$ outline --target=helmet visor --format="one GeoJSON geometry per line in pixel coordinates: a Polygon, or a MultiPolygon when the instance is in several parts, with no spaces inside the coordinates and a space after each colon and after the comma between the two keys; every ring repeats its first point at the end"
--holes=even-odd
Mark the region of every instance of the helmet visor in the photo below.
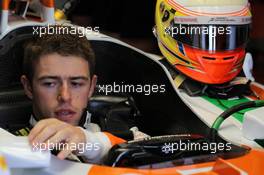
{"type": "Polygon", "coordinates": [[[166,33],[179,42],[189,45],[192,47],[203,49],[203,50],[216,51],[233,50],[240,47],[245,46],[248,39],[250,24],[236,25],[200,25],[176,24],[172,21],[170,28],[166,29],[166,33]]]}

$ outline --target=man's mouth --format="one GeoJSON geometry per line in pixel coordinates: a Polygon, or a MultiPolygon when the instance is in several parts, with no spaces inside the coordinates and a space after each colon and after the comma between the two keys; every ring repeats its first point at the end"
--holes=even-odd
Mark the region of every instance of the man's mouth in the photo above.
{"type": "Polygon", "coordinates": [[[77,113],[70,109],[61,109],[56,111],[55,112],[56,118],[58,118],[58,119],[66,122],[67,121],[73,117],[73,116],[77,113]]]}

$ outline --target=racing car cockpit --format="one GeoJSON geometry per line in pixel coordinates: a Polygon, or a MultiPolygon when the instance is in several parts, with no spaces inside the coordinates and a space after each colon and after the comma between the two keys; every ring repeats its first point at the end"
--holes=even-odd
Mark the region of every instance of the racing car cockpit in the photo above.
{"type": "MultiPolygon", "coordinates": [[[[190,157],[197,155],[207,155],[207,157],[197,160],[192,160],[197,162],[206,160],[210,157],[213,158],[210,152],[182,152],[174,153],[169,156],[162,152],[161,146],[165,143],[171,144],[181,140],[196,142],[207,142],[207,140],[199,135],[207,135],[210,128],[203,123],[182,101],[175,91],[166,73],[156,58],[153,56],[126,45],[117,40],[102,35],[94,36],[90,40],[91,44],[96,56],[96,74],[98,77],[97,91],[89,103],[88,110],[95,116],[102,116],[103,118],[95,118],[94,120],[100,124],[102,129],[129,140],[129,133],[121,130],[126,130],[125,126],[120,126],[119,130],[116,128],[111,128],[111,119],[107,121],[109,123],[101,122],[107,120],[108,113],[108,109],[117,104],[125,102],[130,105],[128,115],[133,118],[135,124],[142,131],[152,136],[169,135],[172,136],[155,137],[151,139],[131,142],[122,145],[118,145],[112,149],[105,164],[110,166],[141,167],[171,160],[177,160],[179,165],[184,164],[183,158],[190,157]],[[123,158],[119,155],[125,155],[123,158]],[[136,155],[140,153],[140,157],[136,155]]],[[[25,96],[19,81],[19,78],[22,73],[23,51],[23,45],[32,38],[32,26],[27,26],[16,29],[5,36],[1,41],[1,67],[3,67],[0,81],[1,83],[0,106],[0,121],[1,127],[11,130],[23,126],[28,122],[31,111],[31,102],[25,96]]],[[[225,157],[238,155],[247,153],[247,149],[236,147],[235,152],[231,154],[220,153],[225,157]]]]}

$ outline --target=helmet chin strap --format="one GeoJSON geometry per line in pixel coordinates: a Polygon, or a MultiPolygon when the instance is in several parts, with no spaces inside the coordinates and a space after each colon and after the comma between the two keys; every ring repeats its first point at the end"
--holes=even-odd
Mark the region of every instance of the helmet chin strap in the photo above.
{"type": "Polygon", "coordinates": [[[247,82],[245,83],[236,84],[232,84],[232,82],[227,83],[229,84],[219,85],[211,85],[206,88],[205,93],[207,95],[210,97],[219,99],[223,99],[238,98],[244,95],[249,95],[250,91],[251,93],[250,86],[251,80],[247,80],[247,82]]]}
{"type": "Polygon", "coordinates": [[[249,86],[251,81],[249,80],[245,83],[237,84],[233,84],[229,83],[220,85],[210,85],[198,82],[194,80],[188,79],[186,79],[181,85],[179,88],[183,89],[189,96],[200,96],[205,95],[211,97],[211,98],[222,99],[238,98],[244,95],[248,95],[250,92],[250,86],[249,86]]]}

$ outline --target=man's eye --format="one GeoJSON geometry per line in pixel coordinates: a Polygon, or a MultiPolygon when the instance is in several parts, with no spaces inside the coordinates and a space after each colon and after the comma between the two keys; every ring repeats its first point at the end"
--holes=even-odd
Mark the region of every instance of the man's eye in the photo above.
{"type": "Polygon", "coordinates": [[[48,87],[52,87],[56,86],[56,83],[54,82],[46,82],[42,83],[43,86],[48,87]]]}
{"type": "Polygon", "coordinates": [[[84,83],[78,82],[71,82],[71,85],[74,87],[80,87],[84,85],[84,83]]]}

